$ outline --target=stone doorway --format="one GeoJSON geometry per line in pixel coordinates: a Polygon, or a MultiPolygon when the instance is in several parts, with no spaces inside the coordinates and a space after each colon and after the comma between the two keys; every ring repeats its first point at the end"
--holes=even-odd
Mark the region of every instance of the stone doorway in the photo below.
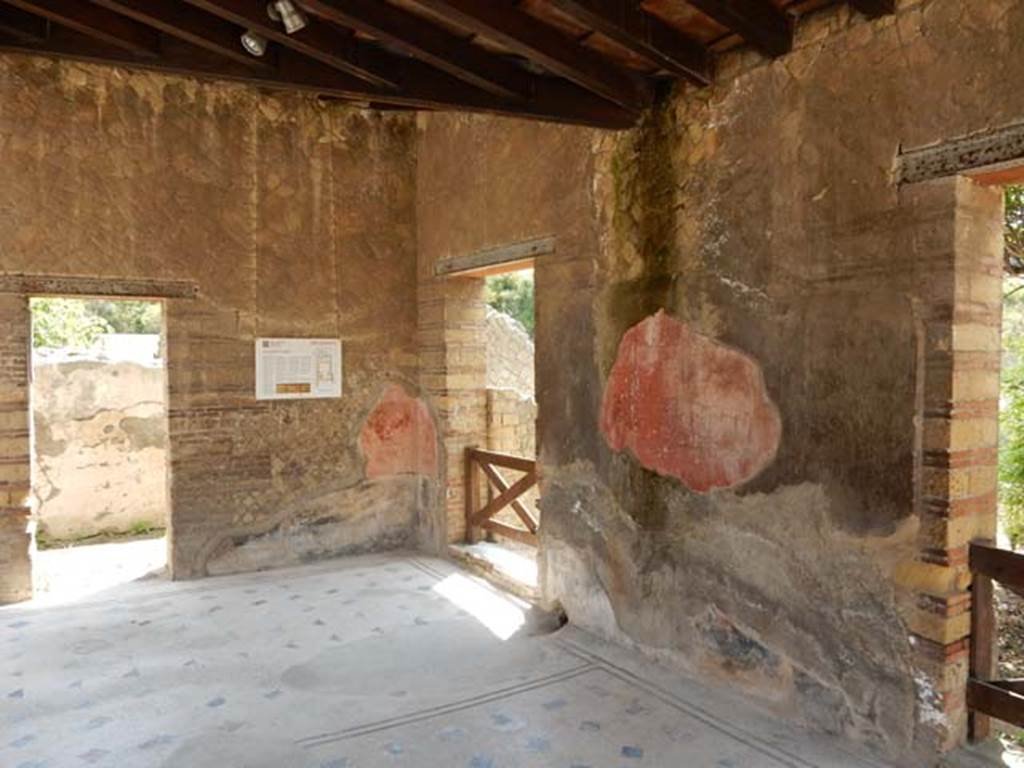
{"type": "Polygon", "coordinates": [[[158,301],[49,296],[30,299],[31,337],[29,401],[30,409],[30,532],[32,536],[33,597],[44,602],[64,602],[163,570],[166,564],[166,532],[169,517],[167,391],[163,305],[158,301]]]}
{"type": "MultiPolygon", "coordinates": [[[[533,267],[503,271],[498,266],[480,280],[485,306],[484,323],[475,330],[482,338],[485,350],[484,404],[485,408],[484,440],[478,447],[494,454],[536,461],[535,333],[536,327],[534,274],[533,267]]],[[[537,588],[536,535],[529,542],[491,530],[481,530],[465,543],[456,543],[451,550],[457,557],[481,568],[504,586],[530,597],[535,596],[537,588]]],[[[539,491],[535,484],[516,499],[526,517],[539,522],[539,491]]],[[[525,531],[522,517],[509,505],[491,519],[499,525],[525,531]]],[[[492,502],[500,491],[479,472],[477,497],[482,505],[492,502]]],[[[514,467],[492,467],[490,472],[497,472],[506,486],[512,486],[523,479],[526,473],[514,467]]]]}

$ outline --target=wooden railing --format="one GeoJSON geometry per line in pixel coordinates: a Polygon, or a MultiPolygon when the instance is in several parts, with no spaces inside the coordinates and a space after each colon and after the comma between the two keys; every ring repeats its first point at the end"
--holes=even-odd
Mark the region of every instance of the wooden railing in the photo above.
{"type": "Polygon", "coordinates": [[[537,483],[536,460],[467,447],[465,455],[466,509],[466,538],[469,543],[477,542],[480,529],[536,547],[538,543],[538,519],[519,499],[537,483]],[[512,526],[492,518],[499,513],[510,506],[525,527],[512,526]],[[479,471],[498,492],[485,504],[481,503],[481,487],[479,471]],[[524,472],[523,477],[510,484],[498,467],[524,472]]]}
{"type": "Polygon", "coordinates": [[[1024,555],[997,548],[989,542],[978,541],[970,543],[969,562],[972,573],[970,669],[967,691],[967,705],[969,712],[969,736],[972,741],[985,740],[990,734],[990,717],[1018,726],[1024,726],[1024,679],[995,680],[995,654],[996,624],[994,604],[993,582],[997,582],[1012,591],[1024,597],[1024,555]]]}

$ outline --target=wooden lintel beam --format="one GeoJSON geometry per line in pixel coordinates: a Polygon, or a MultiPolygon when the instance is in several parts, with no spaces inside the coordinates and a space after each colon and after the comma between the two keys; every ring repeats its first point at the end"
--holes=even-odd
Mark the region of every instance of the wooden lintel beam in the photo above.
{"type": "Polygon", "coordinates": [[[226,57],[253,69],[273,70],[272,60],[256,58],[247,53],[240,45],[240,30],[232,24],[210,15],[177,0],[146,0],[145,4],[134,0],[91,0],[95,4],[197,46],[226,57]]]}
{"type": "Polygon", "coordinates": [[[894,13],[896,9],[896,0],[850,0],[850,4],[857,10],[870,18],[874,18],[894,13]]]}
{"type": "Polygon", "coordinates": [[[584,47],[561,32],[544,24],[513,5],[503,2],[482,2],[478,0],[417,0],[417,4],[473,32],[494,40],[557,75],[573,82],[628,110],[641,111],[652,103],[653,89],[645,79],[612,63],[597,52],[584,47]]]}
{"type": "Polygon", "coordinates": [[[47,20],[12,7],[0,6],[0,34],[4,34],[26,42],[41,42],[46,39],[48,32],[48,25],[47,20]]]}
{"type": "Polygon", "coordinates": [[[437,262],[434,268],[434,276],[463,277],[478,277],[529,268],[537,256],[552,253],[555,248],[555,237],[545,236],[491,248],[469,254],[447,258],[437,262]]]}
{"type": "Polygon", "coordinates": [[[734,32],[767,56],[774,57],[788,53],[792,49],[793,39],[793,26],[791,17],[779,9],[769,0],[687,0],[695,7],[703,13],[734,32]]]}
{"type": "Polygon", "coordinates": [[[520,98],[530,95],[530,78],[519,67],[474,45],[469,41],[432,24],[417,16],[396,6],[374,0],[302,0],[301,5],[317,16],[373,36],[465,82],[504,98],[520,98]]]}
{"type": "Polygon", "coordinates": [[[699,85],[708,85],[711,80],[711,54],[705,46],[688,38],[657,18],[644,12],[638,3],[627,0],[552,0],[552,4],[581,23],[602,34],[674,75],[683,77],[699,85]]]}
{"type": "Polygon", "coordinates": [[[192,5],[224,20],[251,30],[283,46],[321,62],[340,71],[353,75],[373,85],[383,88],[397,89],[398,85],[393,76],[388,76],[366,64],[370,57],[378,57],[378,51],[346,34],[325,25],[310,24],[305,28],[291,34],[286,33],[282,25],[270,18],[267,12],[267,3],[260,0],[184,0],[192,5]]]}
{"type": "Polygon", "coordinates": [[[153,29],[83,0],[71,2],[64,0],[4,0],[7,4],[83,34],[137,56],[154,57],[159,54],[159,36],[153,29]]]}
{"type": "Polygon", "coordinates": [[[384,104],[399,107],[480,112],[615,129],[631,127],[636,116],[601,100],[577,101],[554,90],[547,98],[520,102],[501,100],[427,67],[428,73],[420,79],[406,85],[399,91],[377,88],[366,82],[287,49],[278,51],[277,67],[271,72],[254,70],[169,35],[161,40],[160,58],[138,56],[55,24],[44,42],[29,42],[0,34],[0,50],[109,64],[196,77],[242,82],[270,89],[307,92],[365,105],[384,104]]]}

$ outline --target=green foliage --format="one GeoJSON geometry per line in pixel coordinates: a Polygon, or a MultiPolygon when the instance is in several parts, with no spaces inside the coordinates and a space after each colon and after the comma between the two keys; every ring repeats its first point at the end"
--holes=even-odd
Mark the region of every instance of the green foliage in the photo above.
{"type": "Polygon", "coordinates": [[[1010,186],[1005,189],[1005,208],[1006,212],[1005,229],[1005,247],[1004,265],[1007,273],[1014,275],[1024,275],[1024,186],[1010,186]]]}
{"type": "Polygon", "coordinates": [[[525,271],[494,276],[487,279],[486,284],[488,305],[498,311],[510,316],[520,322],[532,339],[535,329],[535,299],[533,271],[525,271]]]}
{"type": "MultiPolygon", "coordinates": [[[[999,467],[1001,523],[1014,548],[1024,545],[1024,278],[1008,276],[1004,281],[1003,324],[1003,349],[1000,408],[1000,444],[999,467]]],[[[1006,193],[1006,221],[1005,232],[1007,273],[1024,274],[1024,263],[1017,255],[1024,256],[1024,187],[1008,187],[1006,193]]]]}
{"type": "Polygon", "coordinates": [[[161,330],[161,308],[159,303],[150,301],[102,300],[87,301],[87,308],[89,312],[106,320],[114,333],[135,334],[158,334],[161,330]]]}
{"type": "Polygon", "coordinates": [[[45,347],[56,348],[87,348],[92,346],[101,334],[108,333],[148,334],[161,332],[161,305],[156,301],[90,300],[59,298],[36,298],[31,301],[33,340],[33,346],[37,348],[45,347]]]}
{"type": "Polygon", "coordinates": [[[33,341],[33,347],[61,347],[86,348],[92,346],[100,335],[111,331],[111,327],[105,319],[89,312],[85,301],[55,298],[33,299],[31,304],[33,341]]]}
{"type": "Polygon", "coordinates": [[[999,463],[1000,497],[1003,527],[1014,548],[1024,543],[1024,361],[1024,338],[1018,337],[1006,341],[1007,353],[1012,345],[1013,362],[1004,366],[1002,374],[1002,407],[1000,415],[1000,428],[1001,438],[999,463]]]}

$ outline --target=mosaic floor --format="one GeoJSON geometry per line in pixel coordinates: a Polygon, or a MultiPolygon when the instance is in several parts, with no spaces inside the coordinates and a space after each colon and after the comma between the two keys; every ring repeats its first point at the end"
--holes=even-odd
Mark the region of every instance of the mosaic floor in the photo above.
{"type": "Polygon", "coordinates": [[[70,604],[48,608],[33,606],[0,608],[0,767],[116,766],[120,768],[358,768],[368,766],[435,768],[865,768],[879,764],[781,726],[737,701],[720,697],[572,628],[544,634],[520,604],[440,560],[408,556],[366,556],[293,569],[185,583],[149,581],[123,585],[70,604]]]}

